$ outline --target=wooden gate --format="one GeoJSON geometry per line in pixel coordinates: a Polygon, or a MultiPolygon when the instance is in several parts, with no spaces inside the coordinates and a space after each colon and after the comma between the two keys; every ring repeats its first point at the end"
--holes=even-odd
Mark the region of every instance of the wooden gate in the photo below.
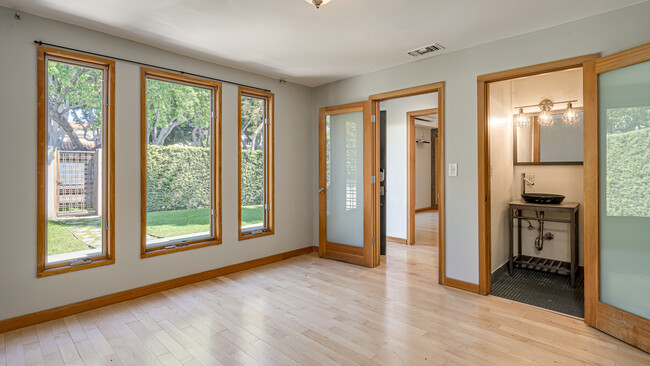
{"type": "Polygon", "coordinates": [[[58,151],[56,155],[57,170],[56,206],[57,216],[72,216],[96,214],[95,195],[96,190],[95,163],[95,151],[58,151]]]}

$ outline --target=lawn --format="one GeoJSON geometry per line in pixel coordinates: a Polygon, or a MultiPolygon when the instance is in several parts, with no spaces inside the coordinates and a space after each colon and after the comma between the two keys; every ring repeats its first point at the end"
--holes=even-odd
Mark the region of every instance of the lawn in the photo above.
{"type": "MultiPolygon", "coordinates": [[[[151,234],[156,236],[165,238],[195,233],[206,232],[210,231],[209,218],[210,220],[209,209],[194,209],[190,210],[163,211],[151,212],[147,213],[147,234],[151,234]]],[[[242,226],[250,225],[263,222],[263,205],[242,206],[242,226]]]]}
{"type": "Polygon", "coordinates": [[[47,231],[47,241],[48,255],[52,255],[75,252],[89,249],[89,247],[74,237],[69,231],[56,221],[52,220],[48,220],[47,231]]]}

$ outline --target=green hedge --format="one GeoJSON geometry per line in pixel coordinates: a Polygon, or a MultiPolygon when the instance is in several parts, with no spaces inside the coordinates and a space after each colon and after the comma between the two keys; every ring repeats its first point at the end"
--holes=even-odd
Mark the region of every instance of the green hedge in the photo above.
{"type": "Polygon", "coordinates": [[[616,216],[650,217],[650,128],[640,130],[614,134],[607,136],[607,154],[606,158],[607,170],[607,216],[616,216]]]}
{"type": "MultiPolygon", "coordinates": [[[[209,148],[195,147],[167,146],[147,145],[147,211],[154,211],[203,208],[210,208],[210,181],[209,148]]],[[[261,151],[242,151],[242,205],[260,204],[262,200],[262,192],[263,156],[261,151]]]]}

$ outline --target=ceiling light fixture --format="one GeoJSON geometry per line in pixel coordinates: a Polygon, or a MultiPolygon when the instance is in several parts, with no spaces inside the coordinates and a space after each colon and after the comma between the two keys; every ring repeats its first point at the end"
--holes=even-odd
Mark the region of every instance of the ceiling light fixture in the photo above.
{"type": "Polygon", "coordinates": [[[538,123],[542,126],[548,126],[552,125],[554,121],[552,116],[550,112],[553,107],[554,103],[549,99],[545,99],[540,102],[539,107],[542,111],[538,117],[538,123]]]}
{"type": "Polygon", "coordinates": [[[312,4],[318,9],[323,5],[328,3],[332,0],[304,0],[308,3],[312,4]]]}

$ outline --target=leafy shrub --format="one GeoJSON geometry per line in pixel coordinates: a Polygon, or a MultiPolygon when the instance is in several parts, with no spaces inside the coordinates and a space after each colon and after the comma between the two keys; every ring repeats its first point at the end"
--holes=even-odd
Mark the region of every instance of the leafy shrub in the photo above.
{"type": "Polygon", "coordinates": [[[607,142],[606,170],[607,176],[607,216],[616,216],[650,217],[650,127],[645,129],[607,135],[607,142]]]}
{"type": "MultiPolygon", "coordinates": [[[[201,147],[169,146],[147,145],[147,212],[156,211],[205,208],[210,208],[210,149],[201,147]]],[[[259,151],[242,151],[242,205],[260,204],[262,200],[263,186],[263,153],[259,151]]]]}

